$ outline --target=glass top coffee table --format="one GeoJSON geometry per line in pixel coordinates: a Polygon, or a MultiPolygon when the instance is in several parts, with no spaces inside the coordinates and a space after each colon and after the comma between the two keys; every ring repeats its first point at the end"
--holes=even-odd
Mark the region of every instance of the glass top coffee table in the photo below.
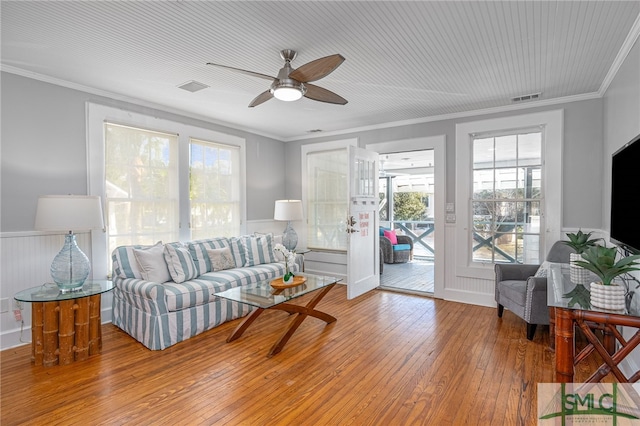
{"type": "Polygon", "coordinates": [[[219,297],[256,307],[238,326],[227,339],[227,343],[238,339],[263,311],[267,309],[275,309],[284,311],[295,315],[289,325],[280,338],[273,346],[268,354],[268,358],[280,352],[308,315],[322,320],[329,324],[335,322],[336,318],[324,312],[315,309],[316,306],[333,287],[341,280],[334,277],[298,273],[295,277],[307,279],[304,283],[289,288],[279,289],[272,287],[271,280],[265,280],[251,285],[234,288],[215,294],[219,297]],[[317,292],[306,305],[298,305],[287,302],[313,292],[317,292]]]}

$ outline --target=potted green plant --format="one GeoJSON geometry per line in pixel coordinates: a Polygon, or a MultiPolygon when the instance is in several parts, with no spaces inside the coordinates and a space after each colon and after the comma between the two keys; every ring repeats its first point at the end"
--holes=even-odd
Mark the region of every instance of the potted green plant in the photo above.
{"type": "Polygon", "coordinates": [[[588,271],[577,265],[575,262],[582,259],[581,255],[587,249],[596,245],[600,239],[598,238],[590,238],[593,232],[583,233],[580,228],[577,233],[566,233],[568,240],[562,242],[574,249],[575,253],[570,253],[570,277],[571,281],[577,284],[586,284],[589,276],[588,271]]]}
{"type": "Polygon", "coordinates": [[[596,245],[586,250],[582,254],[582,259],[575,262],[578,265],[592,272],[600,278],[601,282],[597,283],[591,283],[590,289],[591,295],[591,305],[597,307],[616,310],[625,308],[625,287],[612,282],[616,277],[634,271],[640,271],[640,255],[636,255],[623,257],[616,261],[617,253],[617,247],[608,248],[600,245],[596,245]]]}

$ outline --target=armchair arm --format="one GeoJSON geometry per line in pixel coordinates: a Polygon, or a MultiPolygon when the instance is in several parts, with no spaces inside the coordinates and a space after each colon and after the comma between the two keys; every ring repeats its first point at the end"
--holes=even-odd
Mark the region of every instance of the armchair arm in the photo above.
{"type": "Polygon", "coordinates": [[[547,277],[531,277],[527,280],[526,289],[526,299],[524,316],[524,320],[531,324],[549,324],[549,313],[547,295],[547,277]]]}
{"type": "Polygon", "coordinates": [[[393,253],[391,241],[387,238],[381,235],[380,240],[380,247],[382,250],[384,263],[393,263],[393,253]]]}
{"type": "Polygon", "coordinates": [[[413,250],[413,241],[410,236],[404,235],[398,235],[397,238],[398,244],[408,244],[411,246],[411,250],[413,250]]]}

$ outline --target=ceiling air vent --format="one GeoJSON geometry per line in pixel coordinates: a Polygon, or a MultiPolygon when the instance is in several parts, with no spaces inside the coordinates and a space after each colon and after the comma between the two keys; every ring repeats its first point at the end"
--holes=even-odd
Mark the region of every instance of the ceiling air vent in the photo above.
{"type": "Polygon", "coordinates": [[[321,129],[310,129],[312,130],[308,130],[307,133],[318,133],[324,131],[321,129]]]}
{"type": "Polygon", "coordinates": [[[196,92],[207,88],[210,87],[202,83],[192,80],[177,86],[177,87],[184,90],[191,92],[196,92]]]}
{"type": "Polygon", "coordinates": [[[518,96],[511,99],[512,102],[519,102],[535,100],[539,99],[541,92],[530,94],[518,96]]]}

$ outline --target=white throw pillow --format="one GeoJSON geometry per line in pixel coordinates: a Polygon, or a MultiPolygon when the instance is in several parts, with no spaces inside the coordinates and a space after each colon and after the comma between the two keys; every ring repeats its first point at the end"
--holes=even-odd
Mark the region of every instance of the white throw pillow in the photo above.
{"type": "Polygon", "coordinates": [[[206,250],[209,257],[211,263],[212,271],[217,271],[235,268],[236,266],[231,251],[229,247],[217,249],[208,249],[206,250]]]}
{"type": "Polygon", "coordinates": [[[164,257],[164,250],[163,245],[159,244],[146,249],[134,249],[133,252],[140,268],[143,279],[158,283],[162,283],[172,280],[164,257]]]}

